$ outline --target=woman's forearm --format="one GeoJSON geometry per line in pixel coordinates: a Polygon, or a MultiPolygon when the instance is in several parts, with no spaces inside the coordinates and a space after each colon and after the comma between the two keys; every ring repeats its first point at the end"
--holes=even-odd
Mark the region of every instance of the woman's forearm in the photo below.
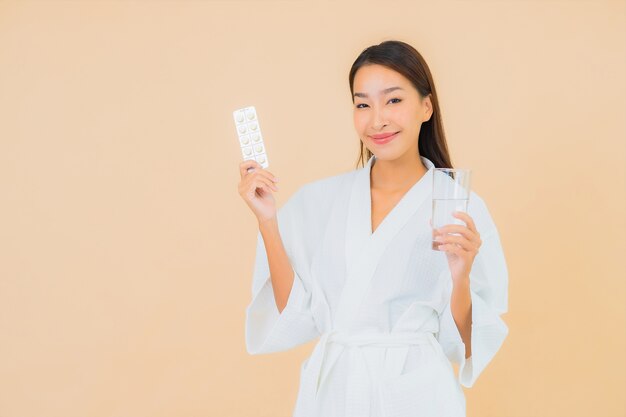
{"type": "Polygon", "coordinates": [[[465,346],[465,359],[469,358],[471,355],[471,340],[472,318],[472,307],[470,291],[469,276],[467,280],[454,286],[451,295],[451,312],[465,346]]]}
{"type": "Polygon", "coordinates": [[[276,304],[279,312],[282,312],[286,305],[293,285],[294,277],[293,269],[284,247],[280,234],[276,217],[259,223],[259,229],[262,235],[268,260],[272,285],[276,304]]]}

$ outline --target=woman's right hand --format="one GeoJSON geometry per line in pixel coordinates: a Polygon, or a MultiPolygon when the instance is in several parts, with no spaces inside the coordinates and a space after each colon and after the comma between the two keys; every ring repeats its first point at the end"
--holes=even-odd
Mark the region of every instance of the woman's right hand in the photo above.
{"type": "Polygon", "coordinates": [[[276,209],[275,200],[271,190],[278,191],[278,187],[274,184],[279,181],[272,173],[264,169],[259,163],[254,160],[245,160],[239,164],[241,180],[238,186],[239,193],[246,203],[257,217],[259,223],[272,218],[276,216],[276,209]],[[249,168],[255,168],[252,170],[248,171],[249,168]]]}

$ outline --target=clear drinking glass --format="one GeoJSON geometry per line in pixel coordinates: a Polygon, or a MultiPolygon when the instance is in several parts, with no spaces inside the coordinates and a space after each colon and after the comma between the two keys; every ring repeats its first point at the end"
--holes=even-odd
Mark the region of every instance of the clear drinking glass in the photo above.
{"type": "MultiPolygon", "coordinates": [[[[445,225],[454,224],[465,225],[464,221],[451,215],[455,211],[460,211],[467,212],[467,208],[469,200],[470,192],[471,169],[434,168],[433,178],[432,199],[432,225],[433,229],[441,227],[445,225]]],[[[433,240],[431,246],[433,250],[440,250],[437,248],[440,243],[433,240]]],[[[461,235],[458,233],[450,233],[454,235],[461,235]]]]}

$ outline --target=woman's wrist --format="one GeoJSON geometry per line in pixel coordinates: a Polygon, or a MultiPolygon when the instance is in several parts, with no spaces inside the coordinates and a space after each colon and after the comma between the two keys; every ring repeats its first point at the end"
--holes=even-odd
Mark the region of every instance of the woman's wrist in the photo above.
{"type": "Polygon", "coordinates": [[[273,231],[278,229],[278,225],[276,216],[267,219],[261,220],[258,221],[259,230],[263,233],[267,231],[273,231]]]}

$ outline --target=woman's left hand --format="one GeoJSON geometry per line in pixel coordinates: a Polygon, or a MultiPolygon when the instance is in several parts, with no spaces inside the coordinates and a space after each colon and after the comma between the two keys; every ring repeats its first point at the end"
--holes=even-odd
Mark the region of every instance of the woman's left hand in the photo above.
{"type": "Polygon", "coordinates": [[[473,219],[466,212],[454,211],[453,216],[459,218],[465,222],[467,226],[462,225],[450,224],[441,227],[433,231],[433,236],[440,245],[438,248],[446,253],[451,274],[453,280],[453,284],[462,284],[469,285],[469,275],[475,258],[482,243],[480,235],[475,226],[473,219]],[[448,233],[459,233],[460,235],[451,235],[448,233]]]}

